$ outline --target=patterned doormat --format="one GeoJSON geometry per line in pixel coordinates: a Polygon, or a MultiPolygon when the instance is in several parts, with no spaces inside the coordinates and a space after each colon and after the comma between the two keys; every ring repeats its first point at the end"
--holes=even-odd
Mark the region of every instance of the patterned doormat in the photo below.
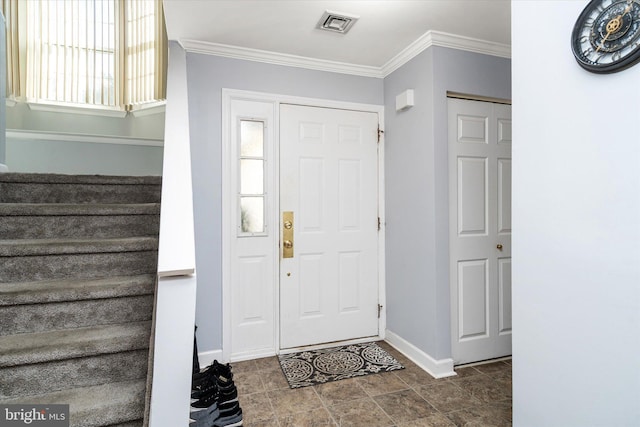
{"type": "Polygon", "coordinates": [[[404,369],[402,365],[389,354],[375,343],[366,343],[301,352],[279,356],[280,364],[291,389],[298,388],[382,372],[404,369]]]}

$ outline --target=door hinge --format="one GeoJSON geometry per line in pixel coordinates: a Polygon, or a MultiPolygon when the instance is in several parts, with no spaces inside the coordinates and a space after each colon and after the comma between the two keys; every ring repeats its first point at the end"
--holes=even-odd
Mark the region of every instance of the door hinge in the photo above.
{"type": "Polygon", "coordinates": [[[381,229],[381,220],[379,216],[377,219],[377,230],[380,231],[381,229]]]}
{"type": "Polygon", "coordinates": [[[378,317],[379,319],[381,315],[381,311],[383,307],[382,305],[378,304],[378,317]]]}
{"type": "Polygon", "coordinates": [[[381,137],[384,133],[384,132],[378,125],[377,133],[378,139],[377,137],[377,142],[380,143],[381,137]]]}

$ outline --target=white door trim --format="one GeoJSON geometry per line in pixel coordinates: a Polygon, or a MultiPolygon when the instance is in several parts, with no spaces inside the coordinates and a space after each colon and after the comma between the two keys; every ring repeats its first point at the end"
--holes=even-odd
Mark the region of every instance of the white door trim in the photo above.
{"type": "MultiPolygon", "coordinates": [[[[222,191],[222,329],[223,336],[222,345],[222,360],[227,362],[274,355],[280,353],[279,318],[279,297],[274,298],[275,327],[274,336],[274,352],[236,355],[231,355],[231,335],[232,329],[230,308],[231,300],[230,296],[232,255],[232,220],[229,208],[234,201],[235,196],[232,192],[231,162],[236,160],[230,149],[231,143],[230,121],[231,115],[231,104],[233,100],[241,100],[274,103],[275,119],[273,124],[275,131],[275,165],[276,181],[274,198],[275,216],[279,217],[279,184],[278,180],[279,162],[279,122],[280,104],[289,104],[378,113],[378,127],[384,131],[384,106],[380,105],[366,104],[248,91],[224,88],[222,92],[222,145],[221,149],[222,191]]],[[[378,212],[381,227],[378,236],[378,286],[379,304],[382,305],[378,322],[379,339],[385,339],[386,321],[385,244],[384,173],[384,133],[381,133],[378,151],[378,212]]],[[[275,268],[276,275],[274,295],[279,296],[279,277],[278,272],[279,256],[273,258],[278,264],[275,268]]]]}

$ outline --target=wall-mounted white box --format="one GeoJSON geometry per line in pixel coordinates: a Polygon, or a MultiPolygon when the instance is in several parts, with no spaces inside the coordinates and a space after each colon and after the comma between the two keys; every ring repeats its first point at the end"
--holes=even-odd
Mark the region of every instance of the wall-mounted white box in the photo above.
{"type": "Polygon", "coordinates": [[[414,104],[414,89],[409,89],[396,96],[396,111],[402,111],[411,108],[414,104]]]}

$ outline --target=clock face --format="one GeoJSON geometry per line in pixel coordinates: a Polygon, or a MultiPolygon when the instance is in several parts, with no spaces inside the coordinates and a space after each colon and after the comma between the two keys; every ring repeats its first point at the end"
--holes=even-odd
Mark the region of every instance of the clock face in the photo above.
{"type": "Polygon", "coordinates": [[[572,48],[575,58],[582,67],[589,71],[597,73],[612,73],[627,68],[640,60],[640,0],[591,0],[578,18],[574,27],[572,35],[572,48]]]}

